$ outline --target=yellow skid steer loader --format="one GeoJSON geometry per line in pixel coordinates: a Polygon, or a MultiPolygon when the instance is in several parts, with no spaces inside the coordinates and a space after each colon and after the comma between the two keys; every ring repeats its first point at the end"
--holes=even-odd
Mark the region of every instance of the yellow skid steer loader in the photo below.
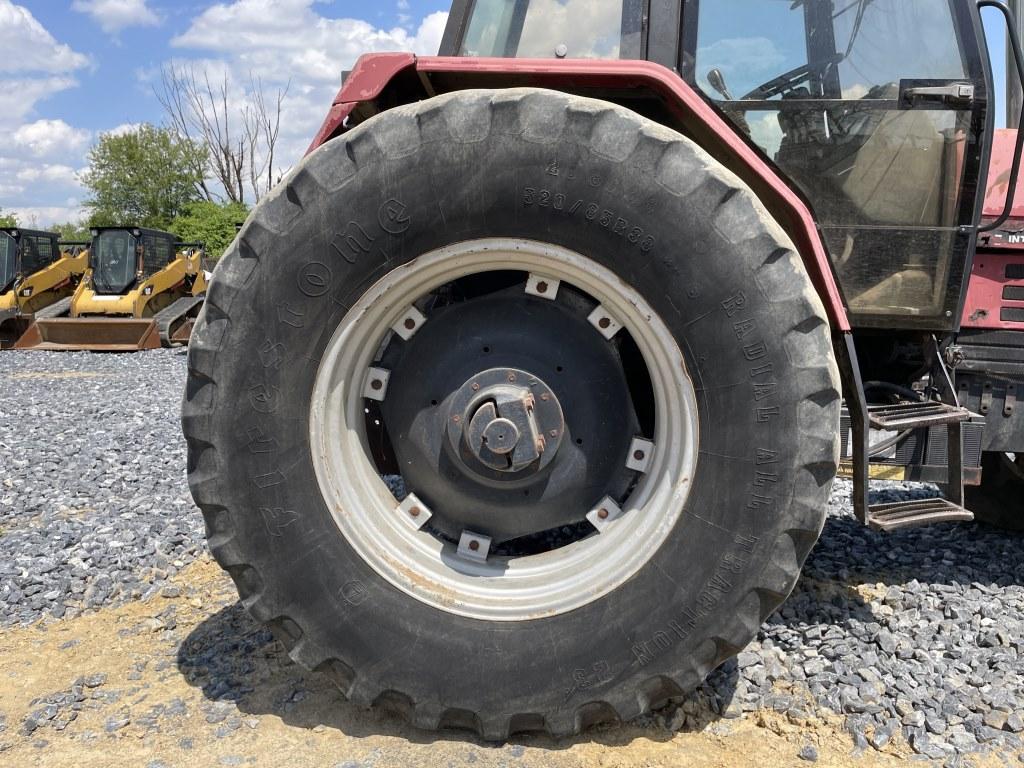
{"type": "Polygon", "coordinates": [[[41,316],[54,309],[64,312],[86,269],[87,255],[83,243],[59,243],[56,233],[11,227],[0,229],[0,349],[10,348],[33,321],[34,316],[41,316]]]}
{"type": "Polygon", "coordinates": [[[187,343],[196,317],[202,305],[207,283],[203,262],[204,252],[201,244],[182,244],[170,233],[150,229],[126,227],[93,228],[86,273],[70,301],[66,316],[38,318],[15,344],[16,349],[121,351],[150,349],[187,343]]]}

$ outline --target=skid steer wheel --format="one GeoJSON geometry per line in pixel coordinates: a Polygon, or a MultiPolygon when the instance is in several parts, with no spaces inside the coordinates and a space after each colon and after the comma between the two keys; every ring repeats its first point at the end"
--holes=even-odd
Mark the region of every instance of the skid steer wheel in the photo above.
{"type": "Polygon", "coordinates": [[[982,484],[978,486],[965,486],[966,505],[979,522],[1009,530],[1024,531],[1024,454],[1010,454],[998,452],[985,452],[982,457],[982,484]]]}
{"type": "Polygon", "coordinates": [[[399,708],[420,728],[468,727],[493,740],[524,729],[570,735],[596,722],[630,718],[685,692],[745,645],[793,587],[804,559],[819,533],[838,454],[839,380],[823,310],[790,243],[745,186],[684,137],[611,104],[539,89],[459,92],[383,113],[312,153],[257,209],[217,269],[192,339],[184,414],[191,489],[206,518],[211,551],[232,577],[249,612],[275,629],[297,662],[330,675],[353,702],[399,708]]]}

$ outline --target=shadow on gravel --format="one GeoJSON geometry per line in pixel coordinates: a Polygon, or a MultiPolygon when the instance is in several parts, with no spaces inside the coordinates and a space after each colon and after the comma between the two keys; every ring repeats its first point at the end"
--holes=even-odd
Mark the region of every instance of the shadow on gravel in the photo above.
{"type": "MultiPolygon", "coordinates": [[[[486,743],[467,730],[429,732],[412,727],[398,713],[377,707],[368,711],[349,703],[326,676],[310,672],[296,665],[273,634],[250,617],[240,603],[235,603],[208,617],[185,638],[178,649],[177,666],[187,682],[200,689],[209,702],[204,709],[212,723],[226,711],[247,715],[280,717],[287,725],[307,729],[324,726],[354,737],[387,735],[403,738],[412,743],[430,743],[438,741],[463,741],[486,747],[486,743]]],[[[525,743],[538,748],[563,749],[583,741],[609,746],[626,746],[639,737],[655,741],[669,741],[676,731],[700,731],[717,721],[729,706],[739,677],[736,662],[731,660],[714,672],[707,683],[684,700],[623,726],[597,725],[575,739],[554,739],[542,734],[514,734],[508,743],[525,743]]]]}
{"type": "MultiPolygon", "coordinates": [[[[956,593],[976,584],[1000,586],[1024,585],[1024,533],[1006,531],[978,523],[943,524],[888,533],[871,530],[854,518],[829,516],[826,520],[822,533],[804,565],[801,577],[791,596],[766,623],[802,628],[812,625],[846,627],[855,621],[863,624],[878,621],[871,602],[884,601],[887,590],[891,585],[912,593],[920,589],[939,587],[939,594],[956,593]]],[[[929,497],[935,494],[924,487],[895,494],[900,499],[929,497]]],[[[892,501],[891,494],[871,501],[892,501]]]]}

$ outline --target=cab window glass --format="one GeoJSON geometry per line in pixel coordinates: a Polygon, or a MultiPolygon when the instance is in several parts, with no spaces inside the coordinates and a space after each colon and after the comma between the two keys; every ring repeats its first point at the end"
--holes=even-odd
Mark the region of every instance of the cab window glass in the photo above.
{"type": "Polygon", "coordinates": [[[640,58],[642,54],[641,32],[643,23],[645,0],[477,0],[473,6],[461,50],[463,56],[539,58],[640,58]]]}
{"type": "Polygon", "coordinates": [[[0,292],[6,291],[14,279],[17,271],[16,263],[17,249],[17,242],[13,237],[5,232],[0,232],[0,292]]]}
{"type": "Polygon", "coordinates": [[[93,287],[99,294],[115,294],[123,292],[135,279],[136,266],[135,239],[129,232],[119,230],[103,231],[94,239],[91,257],[91,265],[93,269],[93,287]]]}
{"type": "Polygon", "coordinates": [[[957,266],[952,262],[960,213],[960,195],[972,119],[971,108],[932,104],[908,110],[900,90],[915,80],[969,83],[950,0],[700,0],[695,68],[697,85],[775,162],[811,203],[853,314],[941,316],[956,290],[957,266]]]}
{"type": "Polygon", "coordinates": [[[22,258],[22,272],[26,275],[39,271],[52,263],[54,256],[52,241],[48,237],[42,236],[24,236],[23,241],[24,248],[22,258]]]}

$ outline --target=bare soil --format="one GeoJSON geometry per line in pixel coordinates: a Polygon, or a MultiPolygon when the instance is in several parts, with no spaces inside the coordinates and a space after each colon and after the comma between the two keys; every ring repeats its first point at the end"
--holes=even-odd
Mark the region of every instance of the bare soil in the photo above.
{"type": "Polygon", "coordinates": [[[0,636],[0,766],[213,766],[217,765],[386,767],[391,766],[674,766],[687,765],[770,768],[800,764],[797,753],[807,744],[817,747],[820,765],[894,765],[910,754],[905,745],[893,743],[884,754],[869,750],[857,755],[838,718],[795,723],[774,712],[759,712],[741,719],[711,721],[698,732],[670,732],[659,715],[645,719],[651,724],[601,728],[569,741],[519,735],[504,745],[490,745],[465,732],[426,733],[409,727],[392,713],[362,710],[347,703],[329,682],[292,664],[277,641],[255,623],[238,603],[230,580],[208,559],[185,568],[165,594],[65,620],[6,630],[0,636]],[[57,714],[48,720],[47,699],[57,702],[57,714]]]}

